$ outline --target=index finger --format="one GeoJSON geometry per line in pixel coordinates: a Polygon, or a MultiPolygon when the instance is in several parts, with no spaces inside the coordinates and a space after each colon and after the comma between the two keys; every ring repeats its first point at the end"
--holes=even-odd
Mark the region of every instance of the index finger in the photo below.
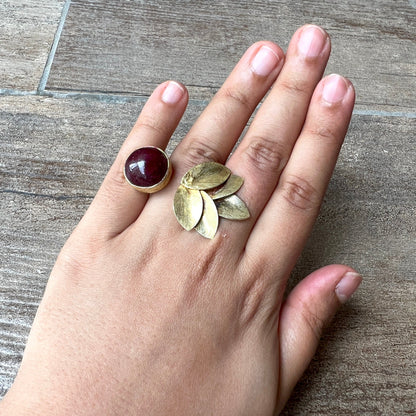
{"type": "Polygon", "coordinates": [[[134,127],[122,146],[113,164],[103,182],[97,194],[79,226],[88,228],[88,233],[101,234],[101,238],[106,239],[118,234],[136,220],[148,199],[148,195],[137,191],[128,184],[124,177],[124,165],[128,155],[138,148],[146,146],[154,146],[164,149],[178,124],[185,110],[188,100],[187,90],[181,85],[173,81],[167,81],[158,86],[149,98],[142,110],[134,127]]]}

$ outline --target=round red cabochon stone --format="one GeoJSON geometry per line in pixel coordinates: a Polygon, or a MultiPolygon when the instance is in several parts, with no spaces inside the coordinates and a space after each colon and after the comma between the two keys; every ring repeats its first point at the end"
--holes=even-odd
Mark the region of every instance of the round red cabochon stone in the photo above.
{"type": "Polygon", "coordinates": [[[168,170],[168,160],[165,154],[159,149],[152,147],[144,147],[136,150],[127,158],[125,166],[125,174],[128,181],[134,185],[140,187],[151,187],[161,182],[165,176],[168,170]]]}

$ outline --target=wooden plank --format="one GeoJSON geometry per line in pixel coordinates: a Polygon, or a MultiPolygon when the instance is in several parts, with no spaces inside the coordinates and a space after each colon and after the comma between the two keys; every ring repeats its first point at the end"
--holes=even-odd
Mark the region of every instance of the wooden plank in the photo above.
{"type": "Polygon", "coordinates": [[[384,271],[379,267],[372,276],[365,276],[366,281],[355,298],[337,316],[321,342],[320,347],[310,366],[296,387],[282,415],[361,415],[365,416],[382,415],[413,415],[415,411],[415,348],[416,314],[414,305],[416,295],[415,284],[402,275],[397,279],[397,274],[388,269],[384,271]],[[395,282],[388,282],[389,278],[395,282]]]}
{"type": "Polygon", "coordinates": [[[30,91],[36,90],[42,75],[60,18],[65,0],[9,0],[0,2],[0,16],[1,20],[0,31],[0,90],[8,89],[30,91]]]}
{"type": "Polygon", "coordinates": [[[319,1],[254,0],[249,2],[241,0],[184,1],[180,2],[172,0],[161,1],[122,0],[114,3],[101,0],[73,0],[47,87],[50,90],[69,90],[131,93],[148,95],[159,82],[172,78],[181,81],[190,87],[191,98],[204,99],[212,96],[246,48],[255,41],[263,39],[273,40],[285,47],[295,29],[305,23],[316,23],[327,29],[333,39],[333,53],[328,72],[339,72],[351,78],[356,86],[358,108],[391,111],[413,111],[415,107],[416,73],[416,11],[408,0],[379,0],[371,3],[365,0],[319,1]]]}
{"type": "MultiPolygon", "coordinates": [[[[315,268],[332,262],[347,263],[357,268],[364,276],[363,286],[348,305],[343,308],[326,334],[316,358],[298,386],[284,413],[288,415],[407,414],[414,410],[415,385],[416,311],[414,302],[416,291],[414,268],[415,236],[414,135],[416,119],[389,117],[355,116],[317,225],[291,279],[290,287],[315,268]]],[[[0,153],[2,157],[0,167],[0,336],[0,395],[4,395],[11,383],[20,362],[29,328],[55,258],[61,246],[84,212],[141,107],[141,102],[101,101],[89,98],[69,99],[56,99],[41,97],[3,97],[0,102],[0,153]]],[[[202,108],[200,104],[192,103],[174,138],[173,147],[184,135],[202,108]]]]}

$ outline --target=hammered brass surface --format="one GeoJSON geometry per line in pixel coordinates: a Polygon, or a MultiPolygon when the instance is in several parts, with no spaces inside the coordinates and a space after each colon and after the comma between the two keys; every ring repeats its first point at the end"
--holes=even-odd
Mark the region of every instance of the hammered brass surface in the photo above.
{"type": "Polygon", "coordinates": [[[233,174],[232,173],[226,182],[225,182],[221,188],[217,189],[213,192],[209,193],[212,199],[214,200],[227,197],[237,192],[241,187],[244,181],[241,177],[233,174]]]}
{"type": "Polygon", "coordinates": [[[201,219],[195,228],[198,233],[205,237],[209,239],[213,239],[217,231],[218,227],[219,219],[217,209],[215,204],[211,197],[204,191],[200,191],[203,201],[204,206],[202,218],[201,219]]]}
{"type": "Polygon", "coordinates": [[[214,188],[219,186],[225,182],[229,178],[231,171],[226,167],[218,163],[214,162],[207,162],[198,165],[189,170],[183,177],[181,183],[186,187],[191,189],[206,190],[214,188]]]}
{"type": "Polygon", "coordinates": [[[219,216],[224,218],[242,220],[250,217],[249,211],[244,203],[241,199],[234,195],[240,188],[244,181],[241,177],[232,174],[228,168],[216,162],[206,162],[191,168],[183,177],[174,198],[174,210],[176,217],[181,225],[188,231],[195,228],[198,233],[207,238],[212,239],[215,235],[218,228],[219,216]],[[220,211],[216,208],[219,207],[220,211]]]}
{"type": "Polygon", "coordinates": [[[246,205],[237,195],[232,195],[215,202],[218,211],[218,215],[224,218],[235,220],[240,220],[249,219],[250,215],[249,211],[246,205]]]}
{"type": "Polygon", "coordinates": [[[174,201],[174,212],[177,219],[184,229],[188,231],[192,229],[197,225],[200,220],[202,216],[204,206],[203,201],[201,194],[198,190],[189,189],[182,185],[180,185],[177,190],[175,194],[174,201]]]}

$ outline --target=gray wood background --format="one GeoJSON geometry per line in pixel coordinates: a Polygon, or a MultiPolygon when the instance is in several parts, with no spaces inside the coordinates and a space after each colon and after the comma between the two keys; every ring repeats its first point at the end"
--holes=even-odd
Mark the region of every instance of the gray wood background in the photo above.
{"type": "Polygon", "coordinates": [[[119,147],[152,89],[166,79],[177,79],[189,86],[191,97],[189,108],[172,141],[172,147],[180,140],[246,48],[256,40],[270,39],[286,47],[292,32],[303,23],[317,23],[327,29],[333,39],[333,52],[328,72],[339,72],[351,78],[357,89],[357,104],[351,127],[317,224],[290,282],[291,287],[313,269],[332,262],[351,264],[364,275],[364,282],[352,301],[342,309],[324,336],[318,353],[297,387],[283,415],[416,415],[416,282],[415,271],[416,233],[415,138],[416,116],[416,1],[395,0],[311,1],[261,0],[162,1],[120,0],[9,0],[0,2],[0,391],[1,398],[11,385],[21,359],[27,335],[51,268],[61,246],[89,204],[119,147]]]}

